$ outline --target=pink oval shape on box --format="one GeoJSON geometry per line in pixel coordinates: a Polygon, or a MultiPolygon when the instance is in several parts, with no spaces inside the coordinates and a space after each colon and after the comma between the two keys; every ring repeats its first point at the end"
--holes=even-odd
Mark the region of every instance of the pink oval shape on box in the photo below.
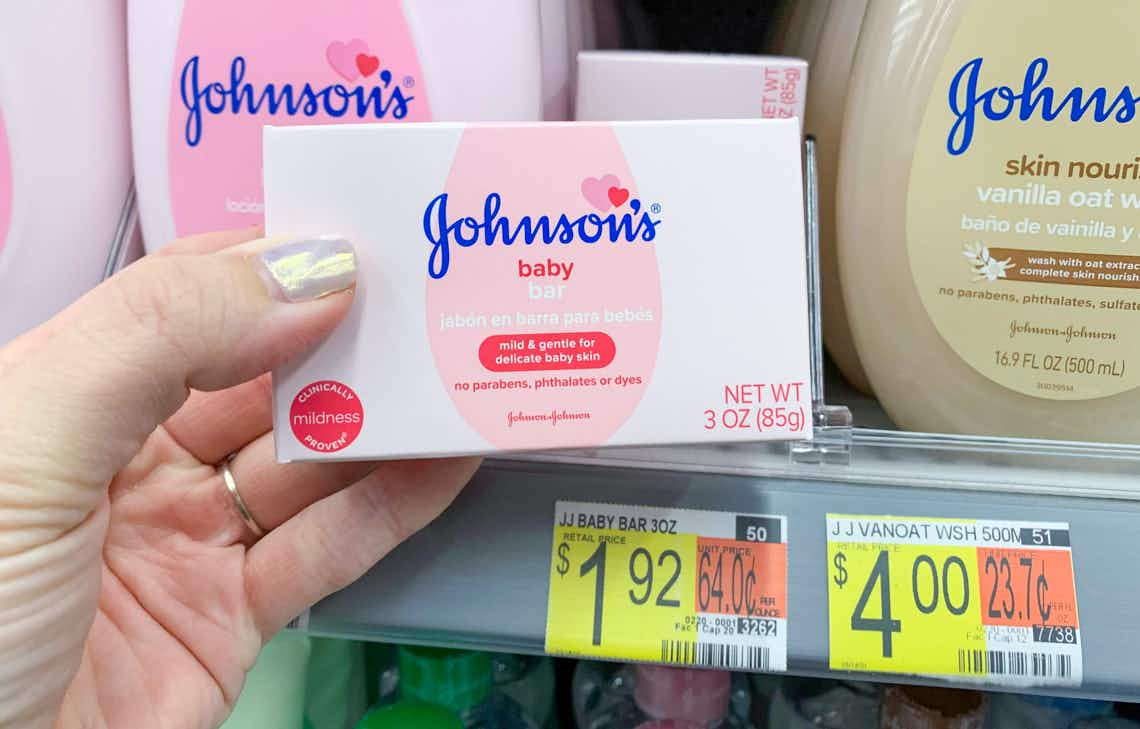
{"type": "MultiPolygon", "coordinates": [[[[429,339],[439,375],[459,414],[494,447],[505,450],[602,445],[626,422],[643,397],[655,367],[661,333],[661,291],[655,243],[605,240],[503,245],[501,239],[491,245],[453,246],[447,275],[427,282],[426,304],[429,339]],[[530,378],[522,371],[489,374],[480,358],[480,348],[496,328],[516,335],[549,334],[559,325],[576,332],[584,325],[613,339],[615,354],[608,366],[561,375],[557,371],[530,378]],[[486,315],[488,325],[444,328],[438,323],[474,311],[486,315]],[[544,275],[537,279],[529,266],[543,264],[544,275]]],[[[448,219],[483,216],[489,193],[501,195],[500,217],[516,223],[524,216],[574,219],[589,214],[604,216],[583,193],[583,180],[614,175],[636,200],[636,182],[614,128],[601,123],[587,127],[468,127],[461,135],[446,184],[448,219]]],[[[640,201],[643,212],[657,201],[640,201]]]]}

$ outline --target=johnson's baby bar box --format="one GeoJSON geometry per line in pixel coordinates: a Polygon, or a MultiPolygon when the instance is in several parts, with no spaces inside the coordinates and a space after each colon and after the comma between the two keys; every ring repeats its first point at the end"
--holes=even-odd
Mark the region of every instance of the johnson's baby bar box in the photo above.
{"type": "Polygon", "coordinates": [[[525,124],[430,124],[267,128],[263,139],[267,226],[270,235],[341,234],[358,249],[359,280],[351,313],[338,329],[312,352],[274,373],[276,447],[279,461],[397,458],[626,445],[805,439],[811,436],[808,325],[799,125],[793,119],[525,124]]]}

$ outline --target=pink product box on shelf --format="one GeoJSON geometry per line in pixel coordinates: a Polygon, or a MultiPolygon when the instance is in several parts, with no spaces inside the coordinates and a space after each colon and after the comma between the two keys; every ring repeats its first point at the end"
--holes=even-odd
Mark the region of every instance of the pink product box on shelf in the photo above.
{"type": "Polygon", "coordinates": [[[807,92],[808,66],[804,60],[789,57],[634,51],[585,51],[578,54],[578,85],[575,118],[582,121],[757,118],[803,118],[807,92]]]}
{"type": "Polygon", "coordinates": [[[799,125],[791,120],[697,121],[536,124],[434,124],[266,128],[264,158],[267,225],[269,234],[340,234],[355,243],[361,276],[348,320],[311,353],[274,373],[277,454],[280,461],[393,458],[626,445],[805,439],[811,436],[808,323],[799,125]]]}

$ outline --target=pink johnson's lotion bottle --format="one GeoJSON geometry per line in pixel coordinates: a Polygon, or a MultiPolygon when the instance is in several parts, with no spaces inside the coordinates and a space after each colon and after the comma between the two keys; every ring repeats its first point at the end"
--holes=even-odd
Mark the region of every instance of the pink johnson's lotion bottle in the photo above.
{"type": "Polygon", "coordinates": [[[126,67],[125,0],[63,0],[47,3],[0,3],[0,345],[49,318],[100,281],[114,243],[118,223],[130,185],[130,155],[126,67]]]}
{"type": "Polygon", "coordinates": [[[573,707],[578,729],[752,729],[748,719],[750,698],[747,682],[726,671],[721,671],[641,665],[617,666],[601,663],[581,661],[576,668],[573,681],[573,707]]]}
{"type": "MultiPolygon", "coordinates": [[[[535,121],[543,117],[544,88],[539,0],[499,0],[491,13],[483,0],[303,0],[283,5],[272,0],[129,0],[130,81],[134,145],[142,227],[148,251],[184,235],[262,223],[264,207],[261,185],[261,131],[264,125],[438,121],[535,121]]],[[[552,37],[566,24],[554,17],[552,37]]],[[[384,160],[376,160],[377,169],[397,175],[400,170],[384,170],[384,160]]],[[[564,83],[558,73],[546,85],[564,83]]]]}
{"type": "Polygon", "coordinates": [[[543,119],[549,121],[563,121],[571,119],[572,72],[577,51],[571,44],[579,42],[579,37],[571,33],[571,15],[578,11],[577,0],[539,0],[541,27],[543,106],[543,119]]]}

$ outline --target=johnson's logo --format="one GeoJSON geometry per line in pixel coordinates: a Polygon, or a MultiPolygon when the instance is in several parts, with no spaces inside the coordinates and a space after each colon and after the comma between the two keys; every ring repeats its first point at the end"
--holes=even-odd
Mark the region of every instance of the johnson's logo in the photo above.
{"type": "Polygon", "coordinates": [[[181,101],[186,110],[185,141],[189,147],[197,147],[203,138],[204,116],[255,114],[313,117],[322,114],[335,119],[349,117],[363,120],[404,119],[414,98],[405,92],[415,81],[409,78],[397,84],[390,69],[382,69],[379,57],[372,54],[364,40],[354,39],[346,43],[335,41],[327,47],[325,57],[328,66],[345,81],[324,85],[307,82],[300,86],[290,83],[256,83],[246,80],[249,64],[244,56],[235,56],[230,63],[228,77],[221,80],[202,78],[200,56],[192,56],[182,68],[180,81],[181,101]]]}
{"type": "Polygon", "coordinates": [[[1013,116],[1023,123],[1037,117],[1046,123],[1062,118],[1075,123],[1089,118],[1098,125],[1108,121],[1124,124],[1135,120],[1140,100],[1129,85],[1111,90],[1101,86],[1089,90],[1079,85],[1062,91],[1046,83],[1050,62],[1040,57],[1030,62],[1019,86],[1000,85],[984,88],[980,82],[983,60],[980,56],[965,63],[955,74],[949,85],[948,104],[954,118],[947,140],[947,152],[956,156],[965,153],[972,144],[979,116],[991,121],[1002,121],[1013,116]]]}
{"type": "Polygon", "coordinates": [[[597,211],[574,216],[566,213],[559,215],[523,215],[513,219],[502,213],[503,201],[500,192],[487,193],[480,216],[465,215],[452,219],[448,209],[449,193],[438,194],[426,207],[423,218],[424,234],[431,246],[428,264],[428,273],[432,279],[442,279],[451,268],[452,247],[469,248],[478,245],[555,245],[611,243],[651,243],[656,237],[661,221],[654,216],[661,211],[657,203],[646,207],[612,174],[597,178],[589,177],[581,182],[581,192],[586,201],[597,211]]]}

